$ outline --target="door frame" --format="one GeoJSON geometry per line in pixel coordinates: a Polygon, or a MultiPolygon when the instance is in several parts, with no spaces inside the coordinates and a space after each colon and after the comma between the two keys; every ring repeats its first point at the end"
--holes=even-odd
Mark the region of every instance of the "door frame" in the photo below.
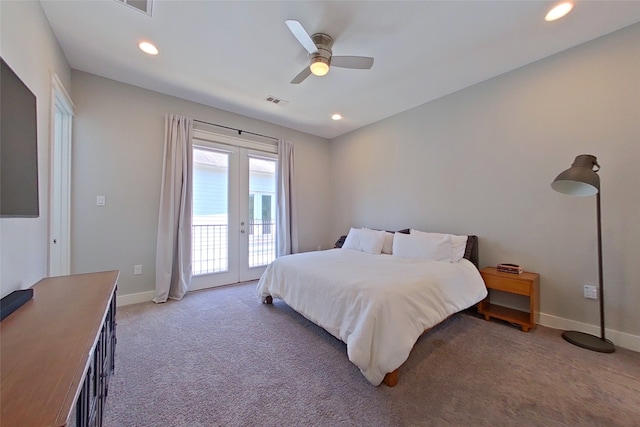
{"type": "Polygon", "coordinates": [[[71,231],[71,172],[72,150],[72,129],[75,107],[68,93],[56,74],[52,74],[51,83],[50,128],[50,176],[49,199],[48,250],[48,276],[70,275],[71,231]],[[56,121],[58,111],[61,115],[61,122],[56,121]]]}
{"type": "Polygon", "coordinates": [[[239,264],[241,251],[248,253],[248,198],[241,197],[239,193],[241,188],[248,188],[248,162],[240,161],[240,155],[277,159],[278,148],[276,144],[263,143],[226,135],[195,129],[193,133],[193,146],[209,147],[213,149],[237,154],[236,159],[229,162],[237,161],[236,169],[238,173],[236,177],[229,176],[228,203],[237,205],[238,217],[242,211],[246,213],[245,218],[238,221],[228,221],[228,236],[242,236],[228,243],[229,257],[228,272],[222,272],[193,276],[189,289],[191,291],[232,284],[259,278],[262,272],[267,266],[242,268],[239,264]],[[232,273],[232,265],[236,270],[232,273]],[[242,245],[241,249],[235,242],[242,245]],[[244,221],[244,225],[239,224],[244,221]]]}

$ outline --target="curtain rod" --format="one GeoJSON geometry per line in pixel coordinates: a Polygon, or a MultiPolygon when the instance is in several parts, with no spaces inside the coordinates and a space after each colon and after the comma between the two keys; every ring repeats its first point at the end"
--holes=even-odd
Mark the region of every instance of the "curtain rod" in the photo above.
{"type": "Polygon", "coordinates": [[[266,138],[278,141],[280,139],[278,138],[269,136],[261,134],[243,130],[235,128],[217,124],[199,120],[195,119],[192,120],[195,122],[215,126],[222,128],[228,129],[229,130],[233,130],[238,132],[238,135],[242,135],[243,132],[252,135],[266,138]]]}

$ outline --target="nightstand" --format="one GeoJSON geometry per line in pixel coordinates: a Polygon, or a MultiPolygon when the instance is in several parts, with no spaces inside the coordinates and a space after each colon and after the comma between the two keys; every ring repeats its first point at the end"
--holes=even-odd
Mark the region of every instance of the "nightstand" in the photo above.
{"type": "Polygon", "coordinates": [[[478,304],[478,312],[484,315],[485,320],[489,320],[492,317],[520,325],[523,332],[528,332],[530,328],[534,328],[537,322],[539,313],[539,274],[528,272],[517,274],[498,272],[495,267],[487,267],[479,271],[482,277],[488,290],[498,290],[504,292],[521,295],[525,296],[529,298],[529,312],[526,312],[510,308],[492,304],[489,296],[478,304]]]}

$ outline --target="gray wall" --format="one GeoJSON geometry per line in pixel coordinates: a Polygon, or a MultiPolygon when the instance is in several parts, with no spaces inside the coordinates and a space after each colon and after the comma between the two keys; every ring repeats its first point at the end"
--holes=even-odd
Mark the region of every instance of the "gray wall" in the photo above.
{"type": "Polygon", "coordinates": [[[556,175],[570,166],[576,154],[596,154],[601,166],[605,293],[607,328],[640,336],[640,189],[640,23],[609,35],[352,132],[331,142],[333,217],[333,235],[344,233],[353,225],[392,229],[412,227],[424,230],[480,235],[480,267],[510,261],[541,274],[541,309],[548,324],[556,317],[593,325],[599,322],[597,301],[582,298],[583,284],[597,284],[595,197],[571,197],[554,192],[549,186],[556,175]]]}
{"type": "Polygon", "coordinates": [[[155,258],[164,133],[164,118],[166,113],[173,113],[290,140],[295,144],[295,176],[297,187],[299,222],[298,230],[300,251],[315,250],[318,245],[325,247],[334,242],[329,233],[330,203],[330,185],[327,175],[330,162],[329,144],[328,140],[227,112],[74,70],[72,74],[72,97],[78,110],[74,125],[72,188],[72,272],[76,273],[114,269],[120,270],[119,296],[154,290],[155,283],[155,258]],[[106,207],[95,206],[97,195],[106,195],[106,207]],[[143,275],[133,275],[133,267],[136,263],[143,265],[143,275]]]}
{"type": "Polygon", "coordinates": [[[28,218],[0,218],[0,296],[4,296],[14,290],[29,287],[42,278],[47,275],[48,254],[47,249],[48,235],[49,205],[48,194],[49,190],[51,78],[52,74],[56,74],[64,86],[69,90],[70,82],[70,69],[49,25],[39,2],[29,1],[18,2],[0,1],[0,54],[37,98],[37,116],[39,203],[40,216],[34,219],[28,218]]]}

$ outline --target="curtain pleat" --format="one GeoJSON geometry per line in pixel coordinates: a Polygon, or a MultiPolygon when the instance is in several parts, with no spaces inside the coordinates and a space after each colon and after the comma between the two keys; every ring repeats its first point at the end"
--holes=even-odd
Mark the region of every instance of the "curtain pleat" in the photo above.
{"type": "Polygon", "coordinates": [[[277,194],[276,198],[277,202],[276,219],[277,223],[276,232],[276,257],[298,252],[297,218],[295,202],[294,175],[294,144],[281,138],[278,142],[277,194]]]}
{"type": "Polygon", "coordinates": [[[188,290],[192,275],[191,265],[192,201],[193,180],[192,175],[192,146],[193,120],[182,116],[168,114],[165,118],[165,139],[158,228],[156,262],[156,294],[153,301],[159,303],[166,302],[168,298],[180,300],[188,290]]]}

